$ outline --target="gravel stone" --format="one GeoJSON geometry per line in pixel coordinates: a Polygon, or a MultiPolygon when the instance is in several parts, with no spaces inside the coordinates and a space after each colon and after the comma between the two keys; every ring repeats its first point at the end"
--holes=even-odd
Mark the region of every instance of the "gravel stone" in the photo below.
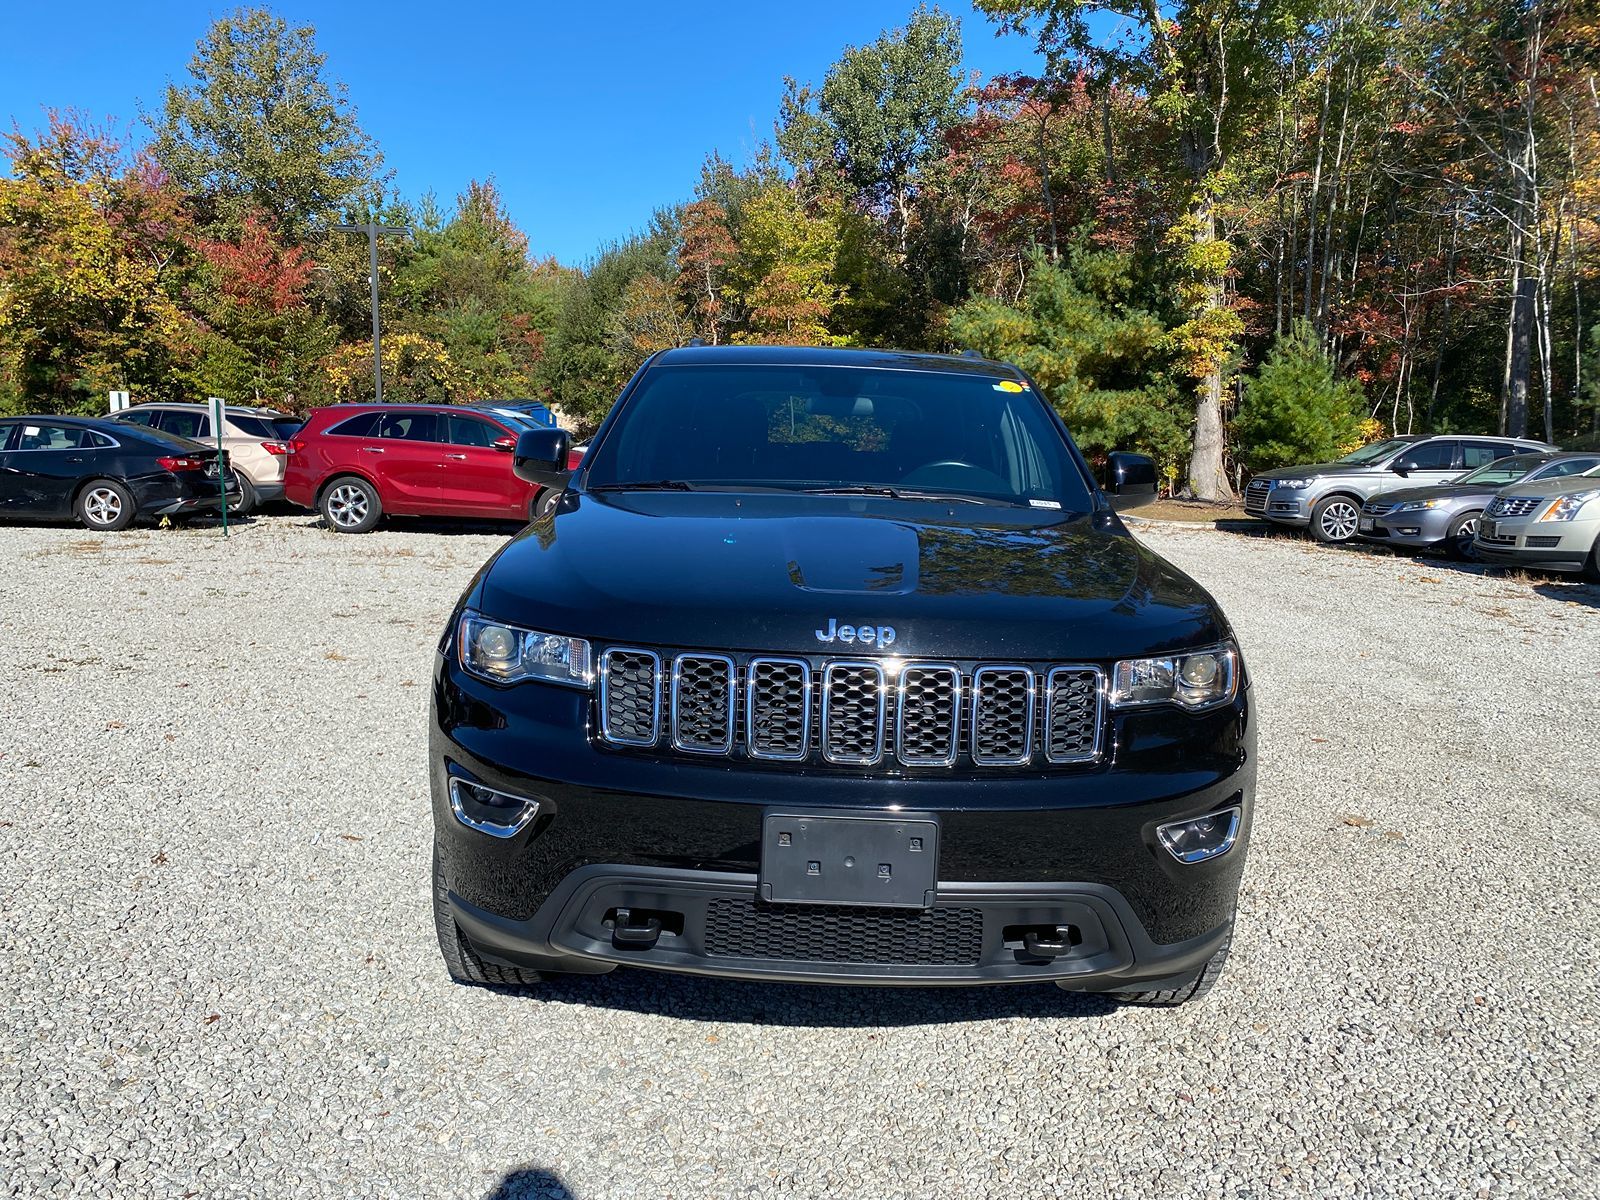
{"type": "Polygon", "coordinates": [[[462,988],[445,978],[429,920],[425,719],[433,650],[448,608],[506,530],[401,523],[364,537],[332,536],[305,515],[237,525],[225,541],[213,525],[97,536],[73,529],[4,527],[9,566],[0,588],[0,1195],[273,1197],[1084,1196],[1576,1197],[1600,1194],[1596,779],[1600,777],[1600,590],[1558,579],[1496,577],[1476,569],[1201,528],[1141,525],[1138,534],[1216,593],[1234,622],[1258,691],[1259,809],[1232,960],[1212,997],[1181,1011],[1123,1009],[1047,987],[893,991],[748,985],[626,971],[521,993],[462,988]]]}

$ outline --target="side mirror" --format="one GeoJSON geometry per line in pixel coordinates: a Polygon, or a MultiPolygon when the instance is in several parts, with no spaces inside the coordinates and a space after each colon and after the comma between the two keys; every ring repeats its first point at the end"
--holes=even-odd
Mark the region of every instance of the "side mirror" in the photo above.
{"type": "Polygon", "coordinates": [[[507,435],[495,439],[491,444],[492,448],[498,451],[507,452],[512,452],[516,448],[517,442],[517,438],[511,435],[507,435]]]}
{"type": "Polygon", "coordinates": [[[1158,490],[1156,466],[1151,458],[1139,454],[1123,452],[1113,452],[1108,455],[1103,488],[1110,498],[1113,508],[1119,511],[1148,504],[1156,499],[1158,490]]]}
{"type": "Polygon", "coordinates": [[[570,474],[566,466],[570,437],[565,430],[554,428],[524,431],[518,436],[513,452],[513,472],[519,478],[542,487],[564,489],[570,474]]]}
{"type": "Polygon", "coordinates": [[[1414,469],[1414,462],[1408,458],[1403,457],[1394,462],[1391,466],[1392,472],[1403,477],[1407,477],[1412,469],[1414,469]]]}

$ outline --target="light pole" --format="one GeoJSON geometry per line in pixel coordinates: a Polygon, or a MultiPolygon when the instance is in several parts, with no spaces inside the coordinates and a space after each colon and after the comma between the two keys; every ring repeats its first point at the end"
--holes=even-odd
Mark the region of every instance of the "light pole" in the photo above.
{"type": "Polygon", "coordinates": [[[375,402],[383,403],[383,388],[381,358],[381,324],[379,302],[378,263],[377,247],[379,235],[414,236],[414,229],[408,225],[386,226],[371,222],[338,224],[333,227],[341,231],[365,233],[369,244],[369,262],[371,298],[373,359],[375,390],[375,402]]]}

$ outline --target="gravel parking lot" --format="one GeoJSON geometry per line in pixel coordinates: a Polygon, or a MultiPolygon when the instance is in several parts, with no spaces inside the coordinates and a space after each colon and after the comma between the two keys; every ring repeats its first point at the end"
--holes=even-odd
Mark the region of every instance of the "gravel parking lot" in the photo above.
{"type": "Polygon", "coordinates": [[[402,526],[362,538],[333,537],[304,517],[269,517],[221,537],[205,528],[92,537],[73,529],[2,528],[9,566],[0,584],[0,1136],[0,1193],[11,1195],[528,1197],[799,1196],[1596,1196],[1600,1167],[1600,1063],[1596,864],[1600,862],[1600,590],[1569,582],[1491,578],[1438,563],[1322,549],[1296,539],[1147,525],[1140,535],[1212,589],[1234,619],[1259,687],[1260,805],[1233,960],[1216,994],[1191,1010],[1118,1010],[1045,987],[908,992],[745,985],[625,972],[514,995],[452,986],[440,964],[429,919],[425,715],[432,648],[447,608],[503,534],[402,526]]]}

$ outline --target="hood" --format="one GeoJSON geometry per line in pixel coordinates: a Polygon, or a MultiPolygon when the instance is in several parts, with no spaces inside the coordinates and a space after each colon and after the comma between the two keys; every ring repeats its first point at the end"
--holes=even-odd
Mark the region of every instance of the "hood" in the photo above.
{"type": "Polygon", "coordinates": [[[1367,464],[1337,463],[1321,463],[1273,470],[1263,474],[1270,479],[1306,479],[1338,475],[1367,475],[1381,472],[1385,469],[1367,464]]]}
{"type": "Polygon", "coordinates": [[[1499,489],[1493,486],[1481,485],[1440,484],[1392,490],[1374,494],[1368,502],[1374,504],[1436,499],[1445,499],[1486,503],[1499,489]]]}
{"type": "Polygon", "coordinates": [[[1600,475],[1554,477],[1525,483],[1512,483],[1497,490],[1496,495],[1531,497],[1537,496],[1550,497],[1600,490],[1600,475]]]}
{"type": "Polygon", "coordinates": [[[488,616],[548,631],[652,646],[845,655],[874,652],[879,640],[906,656],[1003,659],[1100,659],[1157,653],[1213,642],[1228,635],[1225,622],[1205,590],[1134,540],[1116,518],[1031,509],[871,498],[638,492],[603,497],[571,493],[555,513],[534,523],[504,548],[482,573],[469,601],[488,616]],[[849,631],[874,630],[867,644],[849,631]]]}

